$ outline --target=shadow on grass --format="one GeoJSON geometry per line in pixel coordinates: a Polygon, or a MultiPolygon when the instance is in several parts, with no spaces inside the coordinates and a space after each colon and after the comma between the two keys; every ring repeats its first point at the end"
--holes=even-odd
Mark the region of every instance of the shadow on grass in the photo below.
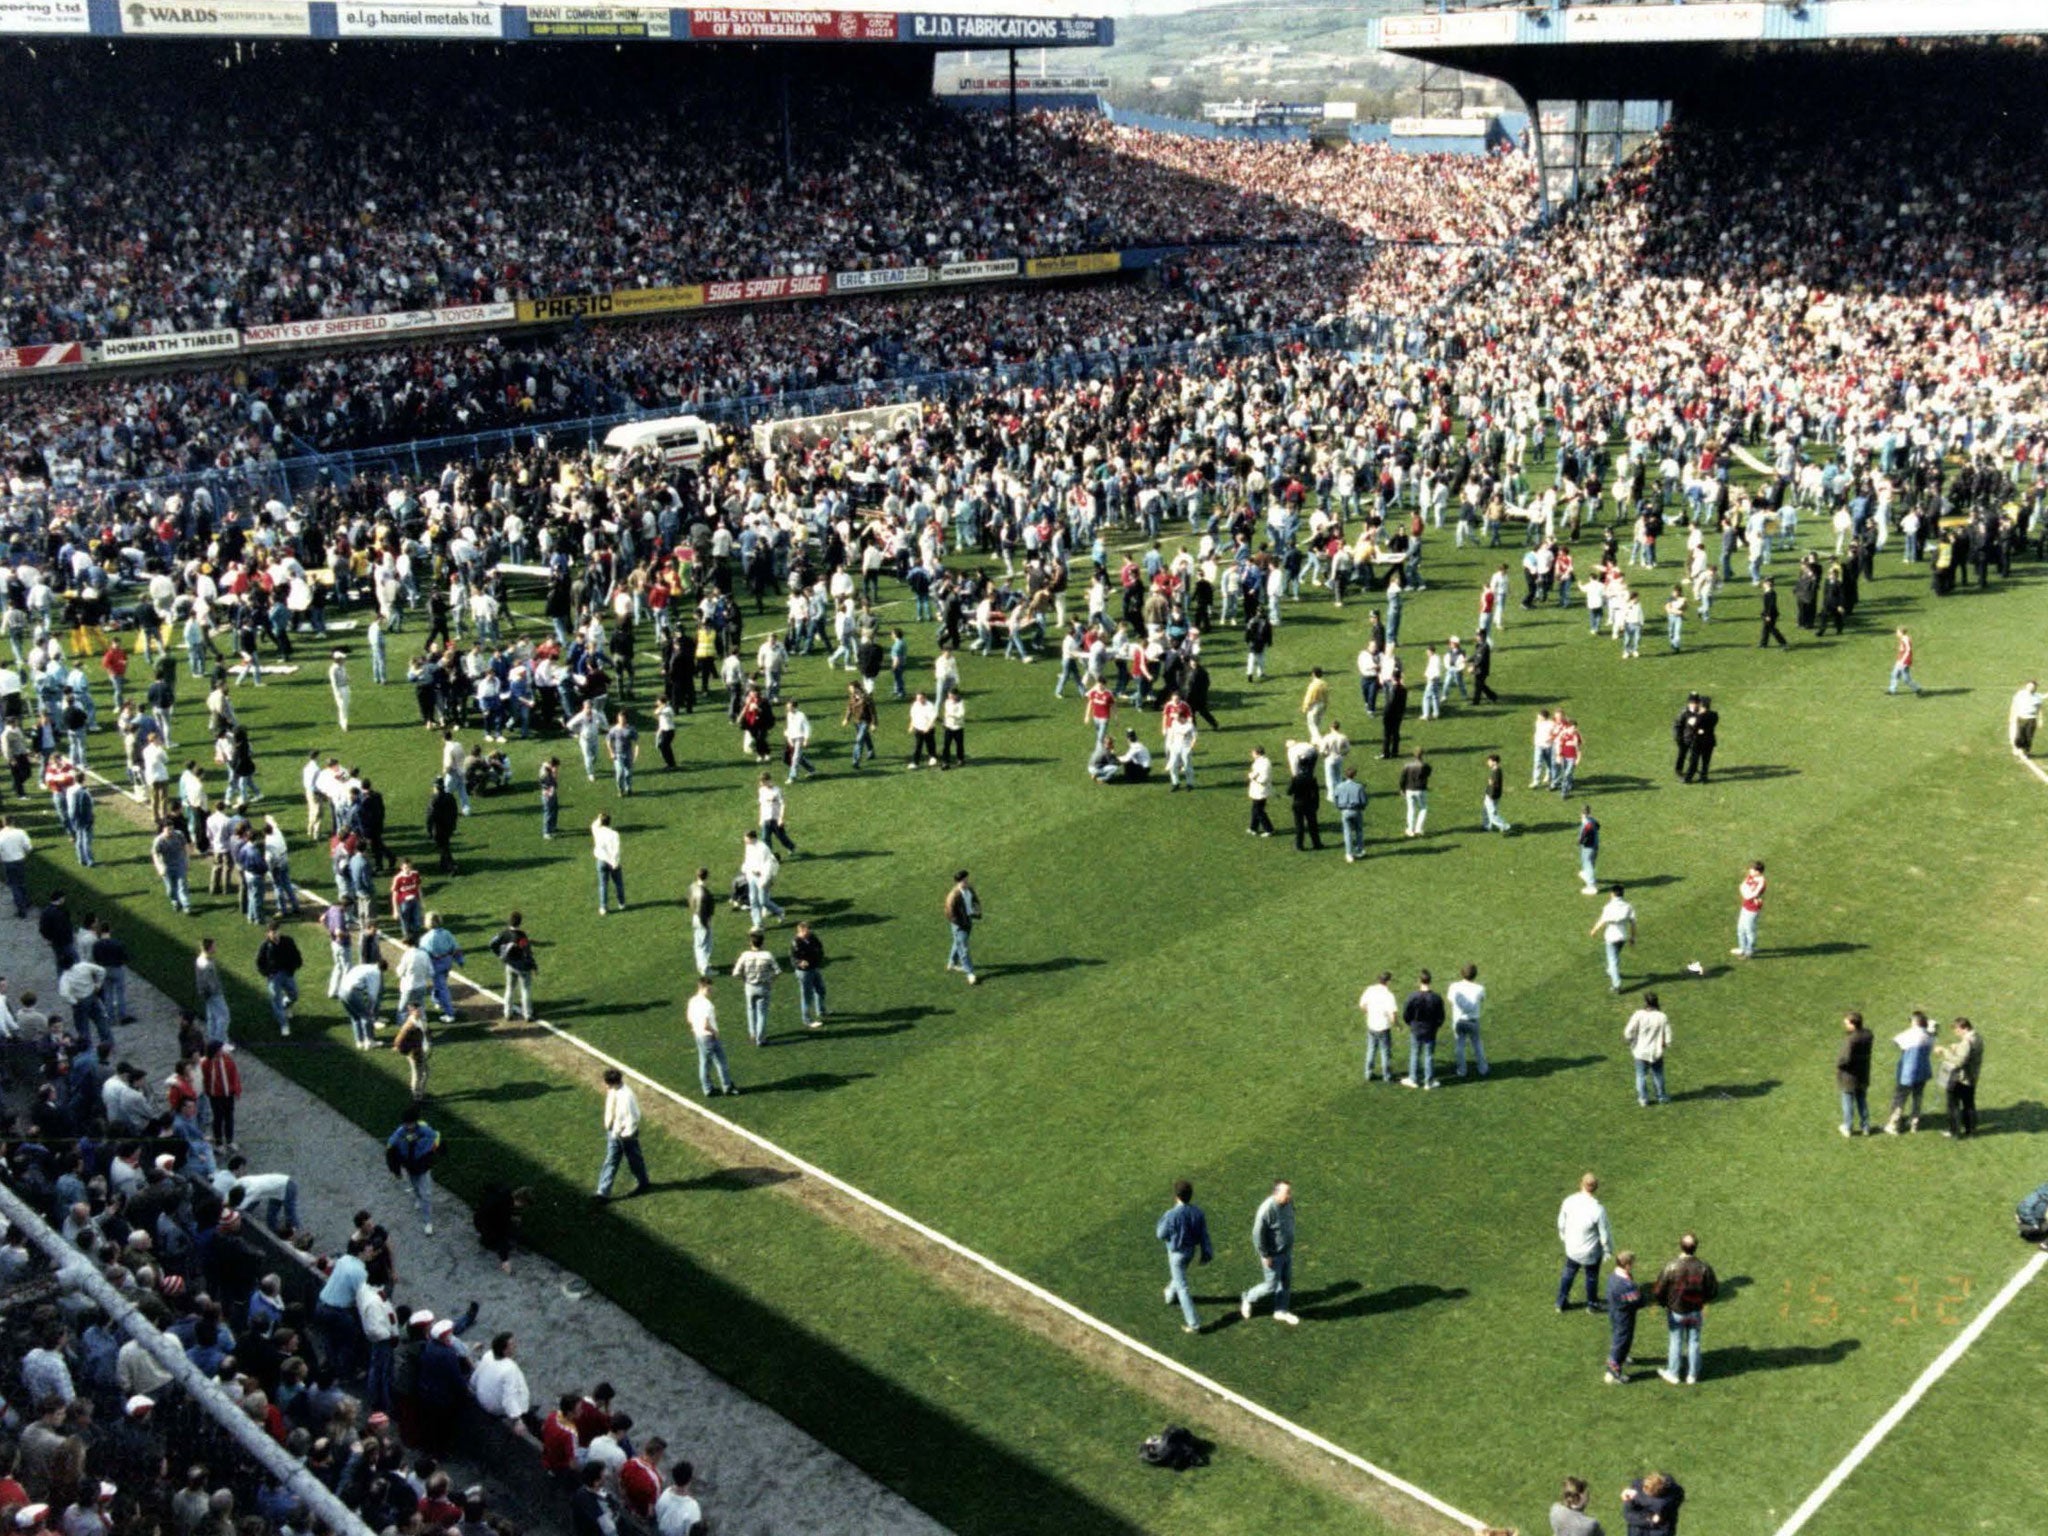
{"type": "Polygon", "coordinates": [[[1054,973],[1081,967],[1099,966],[1107,963],[1098,957],[1062,956],[1039,961],[984,965],[978,969],[981,976],[991,978],[1012,975],[1026,975],[1054,973]]]}
{"type": "Polygon", "coordinates": [[[821,1092],[835,1090],[876,1076],[868,1072],[845,1073],[823,1072],[808,1072],[766,1083],[742,1083],[742,1097],[779,1092],[821,1092]]]}
{"type": "Polygon", "coordinates": [[[1454,1302],[1467,1298],[1471,1292],[1465,1287],[1446,1288],[1426,1283],[1407,1283],[1377,1292],[1361,1292],[1340,1301],[1334,1298],[1339,1291],[1360,1291],[1356,1282],[1345,1282],[1325,1291],[1295,1298],[1295,1312],[1305,1319],[1334,1322],[1406,1310],[1439,1302],[1454,1302]]]}
{"type": "Polygon", "coordinates": [[[1868,944],[1848,941],[1828,941],[1805,946],[1767,948],[1759,951],[1759,958],[1784,958],[1839,955],[1862,951],[1869,948],[1868,944]]]}
{"type": "Polygon", "coordinates": [[[1761,1098],[1784,1084],[1779,1079],[1765,1079],[1754,1083],[1713,1085],[1691,1089],[1670,1096],[1672,1102],[1705,1101],[1734,1101],[1761,1098]]]}
{"type": "Polygon", "coordinates": [[[1725,767],[1715,771],[1709,781],[1735,782],[1758,781],[1800,776],[1801,770],[1788,765],[1774,764],[1758,764],[1725,767]]]}
{"type": "Polygon", "coordinates": [[[1659,888],[1683,882],[1686,877],[1679,874],[1665,873],[1655,875],[1625,879],[1617,882],[1602,881],[1603,884],[1620,883],[1630,890],[1659,888]]]}
{"type": "Polygon", "coordinates": [[[745,1166],[721,1169],[687,1180],[656,1181],[648,1190],[648,1194],[702,1191],[741,1192],[790,1182],[802,1176],[793,1170],[763,1166],[745,1166]]]}
{"type": "Polygon", "coordinates": [[[2028,1135],[2048,1132],[2048,1104],[2033,1100],[2021,1100],[2010,1105],[1980,1110],[1977,1135],[2019,1134],[2028,1135]]]}
{"type": "Polygon", "coordinates": [[[809,854],[804,856],[802,862],[840,862],[892,856],[889,850],[871,849],[841,849],[829,853],[809,854]]]}
{"type": "Polygon", "coordinates": [[[1653,787],[1652,780],[1639,776],[1612,774],[1600,774],[1577,779],[1572,792],[1574,796],[1589,794],[1618,794],[1644,791],[1653,787]]]}
{"type": "Polygon", "coordinates": [[[1523,1059],[1497,1060],[1490,1062],[1489,1080],[1514,1079],[1540,1079],[1562,1072],[1598,1065],[1607,1059],[1599,1055],[1554,1056],[1523,1059]]]}
{"type": "Polygon", "coordinates": [[[577,999],[573,1005],[567,1000],[551,1009],[545,1016],[553,1022],[577,1018],[626,1016],[677,1008],[675,999],[664,998],[650,1001],[636,1002],[608,1002],[584,1003],[577,999]]]}
{"type": "Polygon", "coordinates": [[[429,1104],[478,1103],[504,1104],[528,1101],[566,1090],[562,1085],[535,1080],[513,1080],[482,1088],[471,1088],[443,1094],[429,1092],[429,1104]]]}
{"type": "Polygon", "coordinates": [[[1839,1364],[1861,1347],[1861,1340],[1844,1338],[1823,1346],[1798,1345],[1763,1348],[1744,1346],[1716,1349],[1706,1353],[1702,1362],[1704,1376],[1719,1379],[1756,1372],[1765,1372],[1839,1364]]]}
{"type": "Polygon", "coordinates": [[[1622,989],[1625,994],[1673,983],[1716,979],[1729,974],[1730,967],[1724,963],[1706,967],[1697,974],[1684,970],[1647,974],[1622,989]]]}

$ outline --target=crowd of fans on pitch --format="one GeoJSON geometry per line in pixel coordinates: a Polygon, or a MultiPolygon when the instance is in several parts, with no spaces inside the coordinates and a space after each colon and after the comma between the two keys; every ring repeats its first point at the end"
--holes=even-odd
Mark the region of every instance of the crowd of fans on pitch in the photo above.
{"type": "MultiPolygon", "coordinates": [[[[300,1224],[299,1189],[290,1169],[252,1166],[231,1138],[243,1087],[232,1046],[210,1040],[188,1014],[181,1025],[178,1060],[162,1073],[132,1064],[118,1043],[113,989],[72,1006],[23,987],[0,999],[0,1066],[34,1092],[23,1120],[5,1117],[6,1182],[251,1422],[375,1530],[458,1536],[520,1536],[488,1488],[452,1480],[448,1461],[488,1459],[464,1420],[491,1419],[521,1438],[566,1499],[579,1536],[617,1536],[626,1510],[664,1536],[691,1536],[703,1518],[690,1465],[634,1420],[607,1383],[537,1402],[521,1368],[517,1337],[501,1330],[482,1343],[476,1304],[452,1318],[422,1307],[406,1238],[361,1209],[347,1220],[308,1210],[327,1238],[300,1224]]],[[[10,1222],[0,1225],[0,1528],[19,1536],[283,1536],[324,1528],[302,1498],[240,1448],[171,1371],[81,1289],[51,1283],[51,1265],[10,1222]]],[[[478,1204],[483,1244],[509,1257],[525,1192],[499,1189],[478,1204]]],[[[96,954],[89,925],[78,937],[84,954],[96,954]]]]}
{"type": "MultiPolygon", "coordinates": [[[[180,647],[204,666],[212,633],[283,651],[296,618],[278,599],[324,566],[336,606],[363,595],[409,653],[403,610],[418,601],[432,617],[406,673],[423,677],[421,714],[461,729],[507,675],[580,656],[583,702],[650,624],[672,704],[717,680],[739,714],[755,658],[845,641],[855,671],[886,666],[858,584],[893,570],[962,654],[1043,655],[1115,675],[1140,710],[1177,678],[1194,704],[1203,630],[1244,621],[1254,668],[1285,602],[1344,596],[1347,579],[1424,581],[1425,547],[1444,522],[1499,534],[1504,507],[1526,514],[1532,543],[1646,508],[1736,533],[1745,512],[1725,470],[1738,451],[1765,465],[1758,497],[1840,513],[1860,548],[1922,510],[1967,518],[1947,539],[2007,540],[2042,511],[2043,195],[2022,151],[1993,137],[1918,135],[1894,126],[1888,139],[1674,132],[1539,240],[1490,266],[1331,270],[1324,255],[1265,253],[1251,270],[1193,265],[1175,286],[1072,290],[1070,316],[1108,350],[1159,327],[1261,327],[1372,286],[1428,332],[1421,352],[1375,361],[1305,344],[1042,386],[1015,385],[927,403],[916,430],[799,442],[766,458],[741,445],[690,475],[535,451],[411,484],[376,476],[320,489],[290,510],[194,496],[14,498],[7,530],[33,558],[9,575],[10,638],[36,645],[69,620],[47,577],[163,614],[173,654],[154,658],[149,710],[168,730],[180,647]],[[548,562],[554,639],[503,641],[489,571],[502,558],[548,562]],[[1187,537],[1118,567],[1096,542],[1110,524],[1187,537]],[[1532,455],[1555,460],[1557,485],[1532,499],[1520,474],[1532,455]],[[1818,439],[1835,450],[1824,468],[1802,452],[1818,439]]],[[[162,1086],[104,1054],[89,992],[67,1021],[13,993],[9,1016],[36,1056],[29,1125],[7,1139],[9,1180],[236,1397],[255,1423],[380,1525],[411,1522],[480,1536],[490,1517],[437,1481],[447,1406],[489,1390],[582,1497],[664,1495],[656,1443],[629,1447],[631,1422],[574,1393],[545,1422],[511,1385],[512,1343],[472,1358],[459,1321],[398,1308],[395,1239],[365,1216],[321,1264],[322,1303],[296,1314],[247,1224],[297,1225],[289,1171],[238,1167],[216,1103],[226,1053],[188,1037],[162,1086]]],[[[153,1364],[74,1296],[7,1324],[30,1335],[0,1357],[14,1462],[0,1466],[0,1500],[28,1536],[104,1536],[172,1525],[184,1536],[302,1527],[289,1495],[224,1455],[153,1364]]],[[[139,451],[152,466],[190,451],[265,452],[251,387],[220,382],[174,402],[61,405],[88,434],[171,430],[139,451]]],[[[877,303],[873,335],[932,359],[1028,316],[1047,294],[877,303]],[[944,330],[943,306],[977,318],[944,330]]],[[[786,355],[866,310],[822,306],[712,323],[786,329],[761,346],[786,355]]],[[[556,339],[547,377],[580,380],[596,358],[670,332],[649,328],[556,339]]],[[[322,409],[340,374],[276,390],[265,411],[322,409]]],[[[410,388],[433,383],[433,366],[371,358],[310,366],[388,368],[410,388]]],[[[35,1264],[12,1235],[0,1248],[0,1281],[34,1276],[35,1264]]],[[[139,776],[151,729],[132,705],[120,715],[139,776]]],[[[46,466],[51,437],[16,439],[17,469],[46,466]]],[[[553,395],[525,378],[491,358],[493,389],[553,395]]],[[[38,722],[34,747],[62,756],[58,722],[38,722]]],[[[1399,634],[1381,631],[1380,660],[1398,676],[1399,634]]],[[[819,368],[850,355],[816,340],[819,368]]]]}
{"type": "Polygon", "coordinates": [[[207,66],[166,79],[131,60],[14,59],[0,63],[11,118],[0,140],[0,345],[83,340],[729,279],[1193,242],[1406,239],[1500,241],[1533,215],[1533,176],[1525,158],[1404,154],[1386,147],[1204,141],[1119,128],[1085,114],[1034,114],[1022,126],[1015,165],[1001,119],[814,82],[804,86],[785,162],[779,101],[750,77],[689,84],[620,56],[493,60],[465,72],[443,50],[339,55],[294,70],[289,92],[262,68],[207,66]]]}

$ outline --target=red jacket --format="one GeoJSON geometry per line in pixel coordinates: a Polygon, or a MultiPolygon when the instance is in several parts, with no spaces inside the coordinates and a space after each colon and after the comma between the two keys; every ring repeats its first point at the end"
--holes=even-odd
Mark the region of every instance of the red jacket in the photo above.
{"type": "Polygon", "coordinates": [[[242,1092],[242,1083],[238,1065],[233,1056],[225,1049],[204,1058],[202,1065],[202,1080],[205,1093],[212,1098],[238,1098],[242,1092]]]}

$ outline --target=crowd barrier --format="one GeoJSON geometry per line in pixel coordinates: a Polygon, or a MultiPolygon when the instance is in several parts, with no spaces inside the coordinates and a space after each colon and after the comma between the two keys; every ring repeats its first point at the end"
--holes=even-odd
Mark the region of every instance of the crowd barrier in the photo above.
{"type": "Polygon", "coordinates": [[[1244,356],[1295,343],[1377,357],[1419,351],[1425,335],[1419,322],[1367,315],[1269,331],[993,367],[908,375],[883,381],[702,402],[688,402],[335,453],[311,452],[219,470],[55,488],[50,495],[59,503],[112,500],[135,494],[163,496],[201,486],[235,503],[278,501],[285,504],[322,483],[342,484],[360,473],[385,473],[419,480],[437,475],[448,462],[480,463],[532,446],[538,439],[565,449],[595,448],[612,428],[628,422],[688,412],[741,432],[758,422],[926,400],[954,399],[1009,386],[1045,387],[1204,360],[1244,356]]]}
{"type": "MultiPolygon", "coordinates": [[[[317,347],[399,342],[526,327],[637,318],[743,306],[1012,281],[1049,282],[1141,271],[1194,248],[1183,246],[1087,251],[1053,256],[997,258],[558,295],[510,301],[112,339],[94,343],[71,342],[0,348],[0,384],[17,384],[130,370],[148,363],[216,362],[317,347]]],[[[1232,242],[1246,248],[1299,245],[1298,241],[1232,242]]]]}

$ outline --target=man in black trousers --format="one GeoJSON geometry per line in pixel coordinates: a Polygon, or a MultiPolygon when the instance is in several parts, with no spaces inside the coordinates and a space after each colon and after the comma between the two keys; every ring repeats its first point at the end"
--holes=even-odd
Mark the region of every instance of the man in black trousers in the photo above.
{"type": "Polygon", "coordinates": [[[1766,648],[1774,637],[1781,648],[1787,647],[1788,643],[1778,625],[1779,607],[1773,579],[1764,576],[1761,586],[1761,631],[1758,648],[1766,648]]]}
{"type": "Polygon", "coordinates": [[[1697,692],[1689,693],[1686,703],[1672,725],[1675,750],[1674,776],[1684,776],[1691,756],[1694,735],[1700,704],[1700,696],[1697,692]]]}
{"type": "MultiPolygon", "coordinates": [[[[1383,761],[1400,756],[1400,738],[1407,705],[1407,689],[1398,666],[1383,697],[1381,716],[1383,732],[1383,749],[1380,756],[1383,761]]],[[[1483,638],[1480,644],[1483,652],[1484,644],[1483,638]]]]}
{"type": "Polygon", "coordinates": [[[1689,753],[1684,772],[1685,782],[1707,784],[1712,757],[1717,743],[1718,713],[1712,706],[1710,696],[1699,696],[1697,713],[1694,719],[1689,753]]]}
{"type": "Polygon", "coordinates": [[[1493,648],[1489,636],[1482,635],[1477,642],[1470,670],[1474,687],[1473,702],[1475,706],[1488,701],[1499,702],[1499,695],[1489,686],[1489,680],[1493,648]]]}
{"type": "Polygon", "coordinates": [[[1297,851],[1307,851],[1310,844],[1303,840],[1310,839],[1314,849],[1320,851],[1323,847],[1320,836],[1319,819],[1320,788],[1313,754],[1308,754],[1295,764],[1289,783],[1289,792],[1293,818],[1294,839],[1297,851]]]}

